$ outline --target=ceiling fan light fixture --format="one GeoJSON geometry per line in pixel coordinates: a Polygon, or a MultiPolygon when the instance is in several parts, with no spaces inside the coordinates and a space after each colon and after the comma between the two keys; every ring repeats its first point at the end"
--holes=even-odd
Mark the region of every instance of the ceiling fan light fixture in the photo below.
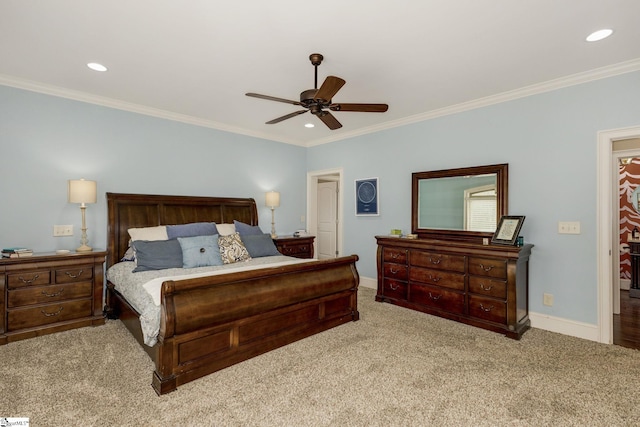
{"type": "Polygon", "coordinates": [[[304,126],[307,128],[313,128],[316,126],[312,123],[306,123],[304,126]]]}
{"type": "Polygon", "coordinates": [[[87,63],[87,67],[95,71],[103,72],[107,71],[107,67],[99,63],[91,62],[89,63],[87,63]]]}
{"type": "Polygon", "coordinates": [[[612,35],[613,31],[612,29],[602,29],[592,33],[588,36],[586,37],[586,41],[589,42],[593,42],[602,40],[612,35]]]}

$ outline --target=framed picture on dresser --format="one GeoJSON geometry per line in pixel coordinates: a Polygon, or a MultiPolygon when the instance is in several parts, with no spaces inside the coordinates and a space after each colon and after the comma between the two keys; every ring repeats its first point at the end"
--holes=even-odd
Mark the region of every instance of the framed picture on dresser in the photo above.
{"type": "Polygon", "coordinates": [[[379,215],[378,186],[378,177],[373,178],[359,179],[355,180],[355,200],[356,216],[374,216],[379,215]]]}
{"type": "Polygon", "coordinates": [[[491,241],[492,244],[515,245],[519,235],[520,230],[526,216],[502,216],[491,241]]]}

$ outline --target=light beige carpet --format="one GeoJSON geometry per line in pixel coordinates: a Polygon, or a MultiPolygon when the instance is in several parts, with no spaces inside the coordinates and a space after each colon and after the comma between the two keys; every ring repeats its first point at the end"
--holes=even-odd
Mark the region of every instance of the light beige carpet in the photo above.
{"type": "Polygon", "coordinates": [[[82,329],[16,342],[0,347],[0,417],[29,417],[32,426],[483,426],[640,426],[640,351],[604,345],[535,329],[528,331],[519,342],[504,336],[387,304],[375,303],[373,289],[360,289],[360,321],[344,325],[213,374],[179,388],[176,392],[158,398],[150,386],[153,364],[119,321],[109,321],[104,326],[82,329]]]}

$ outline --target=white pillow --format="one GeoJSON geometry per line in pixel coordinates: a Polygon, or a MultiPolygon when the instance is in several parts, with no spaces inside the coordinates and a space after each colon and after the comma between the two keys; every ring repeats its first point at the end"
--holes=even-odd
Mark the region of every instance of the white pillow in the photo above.
{"type": "Polygon", "coordinates": [[[220,236],[226,236],[234,234],[236,230],[235,229],[235,225],[233,224],[217,224],[216,222],[216,227],[220,236]]]}
{"type": "Polygon", "coordinates": [[[128,232],[131,238],[131,241],[139,241],[137,240],[151,241],[168,240],[166,226],[157,226],[155,227],[133,228],[128,229],[128,232]]]}

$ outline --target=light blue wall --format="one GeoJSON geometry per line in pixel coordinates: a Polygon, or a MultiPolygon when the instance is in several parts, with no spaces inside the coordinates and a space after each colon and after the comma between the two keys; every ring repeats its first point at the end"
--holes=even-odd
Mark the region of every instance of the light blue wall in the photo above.
{"type": "Polygon", "coordinates": [[[90,242],[94,247],[106,246],[106,215],[105,192],[116,192],[255,197],[258,203],[262,230],[270,230],[270,211],[264,205],[264,190],[276,189],[282,193],[281,207],[276,210],[276,224],[280,235],[304,227],[299,218],[306,213],[306,172],[343,168],[345,183],[345,253],[359,254],[358,270],[363,277],[376,278],[375,235],[387,233],[392,228],[410,229],[411,172],[501,163],[509,163],[509,214],[527,216],[521,235],[535,245],[530,267],[530,310],[582,322],[596,324],[596,137],[598,131],[640,125],[640,71],[462,113],[307,149],[170,121],[0,86],[0,247],[23,245],[42,251],[78,246],[81,213],[76,205],[66,203],[66,180],[83,177],[98,180],[99,201],[86,209],[90,242]],[[354,179],[379,177],[380,217],[355,217],[354,213],[354,179]],[[557,235],[557,221],[581,221],[581,235],[557,235]],[[53,224],[74,224],[74,237],[52,238],[53,224]],[[542,306],[542,293],[553,293],[554,307],[542,306]]]}
{"type": "Polygon", "coordinates": [[[25,245],[39,252],[79,247],[81,217],[78,205],[67,203],[67,180],[82,178],[96,180],[98,184],[98,203],[87,206],[87,223],[90,246],[106,248],[106,207],[105,192],[212,196],[253,197],[257,201],[260,226],[266,232],[270,232],[271,212],[264,204],[264,192],[273,189],[281,192],[281,207],[276,210],[276,229],[282,235],[303,227],[299,217],[306,215],[305,148],[233,134],[6,87],[0,85],[0,165],[2,172],[0,182],[0,247],[25,245]],[[52,237],[53,224],[73,224],[75,235],[71,237],[52,237]]]}
{"type": "Polygon", "coordinates": [[[509,214],[527,216],[521,233],[528,242],[535,244],[530,264],[530,310],[590,324],[597,324],[596,229],[596,144],[598,131],[640,125],[640,71],[504,103],[311,148],[306,152],[309,172],[343,167],[345,183],[344,252],[360,254],[359,271],[362,276],[376,278],[375,235],[387,234],[391,228],[401,228],[405,233],[411,229],[411,172],[501,163],[509,163],[509,214]],[[354,179],[379,176],[381,214],[377,217],[355,217],[353,207],[354,179]],[[580,221],[582,234],[578,235],[558,235],[557,221],[580,221]],[[542,295],[545,291],[554,295],[554,307],[542,306],[542,295]]]}

